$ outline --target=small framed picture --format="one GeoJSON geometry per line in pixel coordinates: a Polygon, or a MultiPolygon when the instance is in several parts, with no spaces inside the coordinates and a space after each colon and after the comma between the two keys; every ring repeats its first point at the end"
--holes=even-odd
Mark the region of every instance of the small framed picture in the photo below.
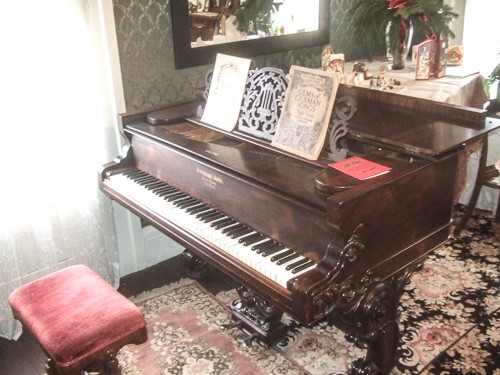
{"type": "Polygon", "coordinates": [[[462,65],[463,61],[464,54],[464,50],[463,46],[457,45],[453,45],[455,46],[450,46],[448,50],[448,54],[447,59],[448,65],[453,66],[462,65]]]}
{"type": "Polygon", "coordinates": [[[429,80],[433,70],[433,64],[436,44],[435,44],[434,40],[427,40],[418,45],[416,55],[416,80],[429,80]]]}

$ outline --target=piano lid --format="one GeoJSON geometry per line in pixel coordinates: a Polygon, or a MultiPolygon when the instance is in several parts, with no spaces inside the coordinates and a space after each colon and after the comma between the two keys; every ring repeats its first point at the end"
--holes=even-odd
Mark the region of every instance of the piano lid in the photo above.
{"type": "Polygon", "coordinates": [[[424,99],[408,97],[397,94],[362,88],[343,86],[342,91],[338,96],[352,96],[356,102],[356,115],[348,122],[349,138],[385,147],[390,146],[394,149],[409,154],[417,154],[423,157],[439,158],[456,149],[466,142],[492,130],[497,126],[486,115],[486,111],[473,108],[456,106],[424,99]]]}

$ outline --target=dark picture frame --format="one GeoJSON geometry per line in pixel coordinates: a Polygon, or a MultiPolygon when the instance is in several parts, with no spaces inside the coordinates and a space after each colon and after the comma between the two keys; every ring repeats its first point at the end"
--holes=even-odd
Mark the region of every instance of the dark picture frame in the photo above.
{"type": "Polygon", "coordinates": [[[326,0],[319,0],[319,29],[316,31],[311,31],[299,33],[267,37],[241,41],[217,44],[193,48],[191,46],[190,26],[188,6],[188,0],[171,0],[171,7],[173,34],[175,62],[175,67],[179,69],[214,63],[217,53],[229,54],[241,57],[248,57],[290,50],[321,45],[329,43],[329,2],[326,0]]]}

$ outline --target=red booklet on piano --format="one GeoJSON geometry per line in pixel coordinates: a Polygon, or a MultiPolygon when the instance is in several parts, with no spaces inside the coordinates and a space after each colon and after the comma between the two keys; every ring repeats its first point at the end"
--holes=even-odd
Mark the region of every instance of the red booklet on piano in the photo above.
{"type": "Polygon", "coordinates": [[[331,167],[357,179],[362,180],[371,178],[382,175],[389,172],[391,168],[385,166],[359,157],[351,157],[342,161],[330,164],[328,165],[331,167]]]}

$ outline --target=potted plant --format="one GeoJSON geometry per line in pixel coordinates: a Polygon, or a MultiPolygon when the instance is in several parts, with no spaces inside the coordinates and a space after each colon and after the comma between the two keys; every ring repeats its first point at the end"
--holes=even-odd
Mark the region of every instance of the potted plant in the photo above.
{"type": "Polygon", "coordinates": [[[354,3],[352,11],[356,33],[355,38],[358,42],[365,44],[370,55],[371,47],[386,44],[387,52],[394,56],[398,54],[403,66],[411,43],[411,36],[413,29],[429,38],[446,40],[454,35],[449,25],[452,20],[458,16],[449,5],[442,5],[439,0],[359,0],[354,3]]]}
{"type": "Polygon", "coordinates": [[[265,35],[271,34],[273,30],[273,16],[278,10],[282,2],[283,1],[269,0],[241,0],[235,11],[236,23],[239,29],[248,35],[261,33],[265,35]]]}
{"type": "Polygon", "coordinates": [[[485,79],[484,84],[484,89],[486,97],[490,99],[487,109],[494,112],[500,111],[500,62],[492,71],[489,76],[485,79]],[[492,97],[490,92],[493,87],[496,83],[496,97],[492,97]]]}

